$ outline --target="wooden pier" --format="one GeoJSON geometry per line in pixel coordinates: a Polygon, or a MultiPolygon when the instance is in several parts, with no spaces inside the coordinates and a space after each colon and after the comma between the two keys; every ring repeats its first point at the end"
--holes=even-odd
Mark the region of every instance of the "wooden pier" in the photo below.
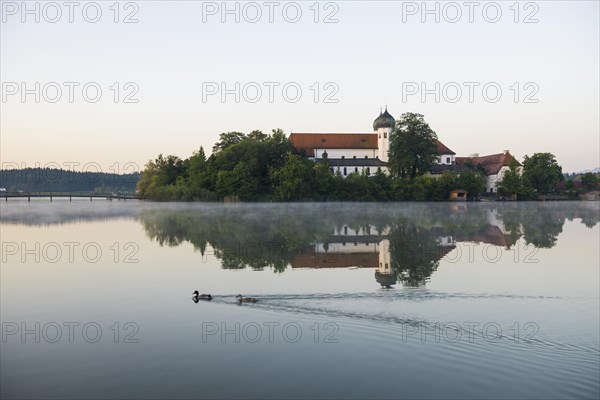
{"type": "Polygon", "coordinates": [[[105,199],[110,201],[115,200],[144,200],[145,198],[139,196],[110,193],[80,192],[0,192],[0,198],[4,198],[7,203],[9,198],[27,198],[29,202],[33,198],[49,198],[49,200],[53,202],[53,198],[69,198],[69,202],[74,198],[89,198],[91,202],[94,199],[105,199]]]}

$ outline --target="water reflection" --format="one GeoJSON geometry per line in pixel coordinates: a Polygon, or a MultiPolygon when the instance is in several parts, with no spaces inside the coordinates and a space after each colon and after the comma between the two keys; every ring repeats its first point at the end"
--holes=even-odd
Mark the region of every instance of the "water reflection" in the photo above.
{"type": "Polygon", "coordinates": [[[162,245],[177,246],[184,242],[190,242],[203,258],[211,251],[225,269],[251,268],[257,270],[271,268],[278,273],[290,268],[375,268],[375,280],[384,288],[391,288],[398,283],[410,287],[423,286],[438,267],[440,260],[447,256],[461,243],[481,243],[503,249],[511,249],[521,237],[525,244],[537,248],[550,248],[555,245],[566,220],[580,219],[586,227],[591,228],[600,221],[598,204],[575,202],[547,204],[538,203],[518,204],[332,204],[273,204],[216,206],[187,209],[141,210],[138,215],[147,235],[162,245]]]}

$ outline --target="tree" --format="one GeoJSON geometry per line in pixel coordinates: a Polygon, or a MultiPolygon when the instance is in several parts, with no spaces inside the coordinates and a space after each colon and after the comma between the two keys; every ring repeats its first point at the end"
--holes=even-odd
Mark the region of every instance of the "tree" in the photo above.
{"type": "Polygon", "coordinates": [[[253,140],[260,142],[261,142],[265,141],[268,137],[268,135],[264,134],[262,131],[258,130],[254,130],[248,134],[247,137],[248,139],[253,140]]]}
{"type": "Polygon", "coordinates": [[[313,194],[316,194],[320,200],[324,200],[333,194],[334,190],[334,182],[335,178],[326,157],[323,157],[322,161],[315,164],[314,169],[314,187],[313,194]]]}
{"type": "Polygon", "coordinates": [[[290,154],[287,161],[283,167],[272,172],[272,178],[275,190],[274,190],[276,199],[281,201],[300,200],[310,198],[311,194],[312,166],[309,160],[303,159],[299,156],[294,154],[290,154]]]}
{"type": "Polygon", "coordinates": [[[525,183],[530,185],[539,194],[545,194],[554,191],[556,183],[564,179],[562,172],[562,168],[557,162],[554,155],[550,153],[534,153],[531,157],[525,156],[523,164],[523,179],[525,183]]]}
{"type": "Polygon", "coordinates": [[[238,132],[229,132],[225,133],[221,133],[218,141],[213,147],[213,152],[215,153],[223,150],[230,146],[241,142],[245,137],[244,133],[238,132]]]}
{"type": "Polygon", "coordinates": [[[581,176],[581,182],[583,186],[587,189],[592,190],[596,188],[600,182],[600,175],[590,172],[588,172],[581,176]]]}
{"type": "Polygon", "coordinates": [[[241,200],[254,200],[257,193],[258,186],[258,181],[256,177],[252,175],[247,165],[243,162],[239,162],[231,171],[219,171],[217,175],[217,180],[216,185],[219,195],[223,196],[237,196],[241,200]]]}
{"type": "Polygon", "coordinates": [[[210,175],[208,171],[208,165],[205,153],[203,147],[200,147],[199,151],[193,153],[191,157],[185,161],[187,168],[187,185],[192,196],[198,198],[200,194],[204,192],[209,185],[210,179],[210,175]]]}
{"type": "Polygon", "coordinates": [[[520,173],[518,167],[518,162],[513,159],[509,166],[509,170],[505,172],[501,180],[498,184],[498,191],[501,195],[506,196],[514,196],[515,200],[523,191],[523,181],[520,173]]]}
{"type": "Polygon", "coordinates": [[[425,174],[435,162],[438,156],[436,143],[437,135],[429,126],[425,121],[423,115],[415,113],[404,113],[397,122],[390,139],[390,148],[388,154],[390,170],[397,176],[414,178],[418,175],[425,174]]]}
{"type": "Polygon", "coordinates": [[[486,186],[486,177],[485,172],[482,172],[479,168],[475,168],[475,170],[466,170],[461,172],[458,179],[457,185],[460,189],[467,190],[469,198],[476,199],[480,196],[480,194],[485,192],[486,186]]]}

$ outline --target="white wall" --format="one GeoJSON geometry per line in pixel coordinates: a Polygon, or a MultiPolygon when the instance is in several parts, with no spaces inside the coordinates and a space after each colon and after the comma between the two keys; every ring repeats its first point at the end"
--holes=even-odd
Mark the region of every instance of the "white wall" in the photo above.
{"type": "Polygon", "coordinates": [[[438,158],[437,163],[441,165],[451,165],[455,163],[455,155],[449,154],[444,154],[439,157],[438,158]],[[447,159],[450,158],[449,162],[448,163],[447,159]]]}
{"type": "Polygon", "coordinates": [[[378,138],[378,145],[377,154],[380,160],[387,162],[388,158],[389,142],[392,129],[390,128],[380,128],[377,130],[378,138]]]}
{"type": "Polygon", "coordinates": [[[382,274],[391,274],[391,256],[389,248],[389,240],[385,239],[379,243],[379,263],[378,272],[382,274]]]}
{"type": "Polygon", "coordinates": [[[497,188],[498,184],[502,179],[504,175],[509,169],[509,167],[505,166],[503,166],[498,173],[499,174],[493,175],[488,175],[486,181],[486,193],[490,193],[493,188],[493,193],[497,193],[497,188]]]}
{"type": "Polygon", "coordinates": [[[328,158],[333,159],[341,159],[343,155],[347,159],[351,159],[355,157],[364,159],[365,157],[370,158],[375,158],[377,150],[375,149],[315,149],[315,158],[319,159],[323,157],[323,154],[326,150],[328,158]]]}
{"type": "Polygon", "coordinates": [[[326,251],[324,243],[315,243],[315,253],[343,253],[347,254],[358,253],[375,253],[379,252],[377,243],[371,243],[367,244],[363,242],[353,242],[349,241],[345,243],[329,243],[326,251]]]}
{"type": "Polygon", "coordinates": [[[378,169],[379,168],[381,168],[382,172],[387,175],[388,173],[388,169],[387,167],[373,167],[375,166],[368,167],[364,167],[360,166],[356,167],[337,167],[332,167],[332,168],[334,176],[339,171],[342,176],[342,177],[346,177],[352,173],[356,173],[356,172],[355,168],[357,168],[359,174],[362,174],[363,170],[367,170],[368,169],[371,176],[375,175],[378,169]],[[346,173],[344,176],[344,168],[346,168],[346,173]]]}

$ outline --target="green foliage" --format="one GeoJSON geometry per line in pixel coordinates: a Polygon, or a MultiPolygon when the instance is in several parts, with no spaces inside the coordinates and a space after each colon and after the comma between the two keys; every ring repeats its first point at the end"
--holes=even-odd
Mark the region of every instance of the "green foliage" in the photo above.
{"type": "Polygon", "coordinates": [[[218,141],[213,147],[213,152],[215,153],[219,151],[225,150],[229,146],[239,143],[245,138],[244,134],[240,132],[228,132],[226,133],[221,133],[218,141]]]}
{"type": "Polygon", "coordinates": [[[397,176],[414,178],[418,175],[422,175],[428,172],[431,167],[435,162],[438,156],[436,144],[437,136],[425,121],[423,115],[415,113],[404,113],[397,122],[390,138],[389,161],[389,166],[393,174],[397,176]]]}
{"type": "Polygon", "coordinates": [[[535,153],[532,157],[525,156],[523,164],[523,177],[525,184],[530,185],[533,190],[540,194],[545,194],[553,192],[557,183],[564,179],[562,172],[562,168],[557,162],[554,155],[550,153],[535,153]]]}
{"type": "Polygon", "coordinates": [[[243,162],[238,162],[232,170],[222,170],[217,173],[216,186],[217,193],[222,197],[228,196],[232,196],[242,200],[255,200],[258,194],[258,180],[251,172],[247,164],[243,162]]]}
{"type": "Polygon", "coordinates": [[[600,183],[600,175],[590,172],[588,172],[581,176],[581,182],[584,188],[591,190],[596,189],[600,183]]]}
{"type": "Polygon", "coordinates": [[[56,168],[24,168],[10,169],[0,169],[0,187],[4,188],[9,192],[15,192],[21,190],[25,192],[85,192],[108,193],[117,192],[134,194],[141,173],[137,172],[120,175],[115,173],[97,172],[81,172],[56,168]]]}
{"type": "Polygon", "coordinates": [[[501,180],[498,184],[498,191],[500,195],[507,196],[515,196],[519,194],[522,190],[523,185],[523,181],[520,173],[519,172],[517,163],[513,161],[509,167],[509,170],[505,172],[501,180]]]}
{"type": "MultiPolygon", "coordinates": [[[[246,135],[239,132],[222,133],[213,153],[208,159],[202,147],[185,161],[173,155],[165,156],[159,155],[157,159],[148,162],[139,180],[137,187],[140,195],[154,200],[203,201],[217,201],[226,198],[248,201],[443,201],[448,200],[450,191],[457,189],[467,190],[469,199],[477,199],[485,190],[486,177],[479,166],[472,166],[458,173],[446,171],[440,176],[425,174],[437,157],[435,145],[435,136],[420,114],[404,114],[397,124],[396,131],[392,136],[395,148],[389,154],[396,156],[396,174],[386,175],[379,169],[374,174],[352,173],[346,176],[333,172],[327,156],[316,162],[297,152],[282,130],[275,128],[269,136],[256,130],[246,135]],[[408,145],[413,151],[405,151],[399,147],[408,145]]],[[[529,181],[519,176],[515,163],[507,173],[501,185],[503,193],[517,193],[521,199],[530,197],[529,181]]],[[[530,179],[537,177],[536,173],[541,156],[537,154],[530,159],[530,179]]]]}
{"type": "Polygon", "coordinates": [[[275,188],[274,195],[274,199],[280,201],[297,201],[311,198],[312,194],[312,179],[313,175],[311,162],[294,154],[289,154],[287,162],[279,169],[272,170],[271,177],[275,188]]]}

